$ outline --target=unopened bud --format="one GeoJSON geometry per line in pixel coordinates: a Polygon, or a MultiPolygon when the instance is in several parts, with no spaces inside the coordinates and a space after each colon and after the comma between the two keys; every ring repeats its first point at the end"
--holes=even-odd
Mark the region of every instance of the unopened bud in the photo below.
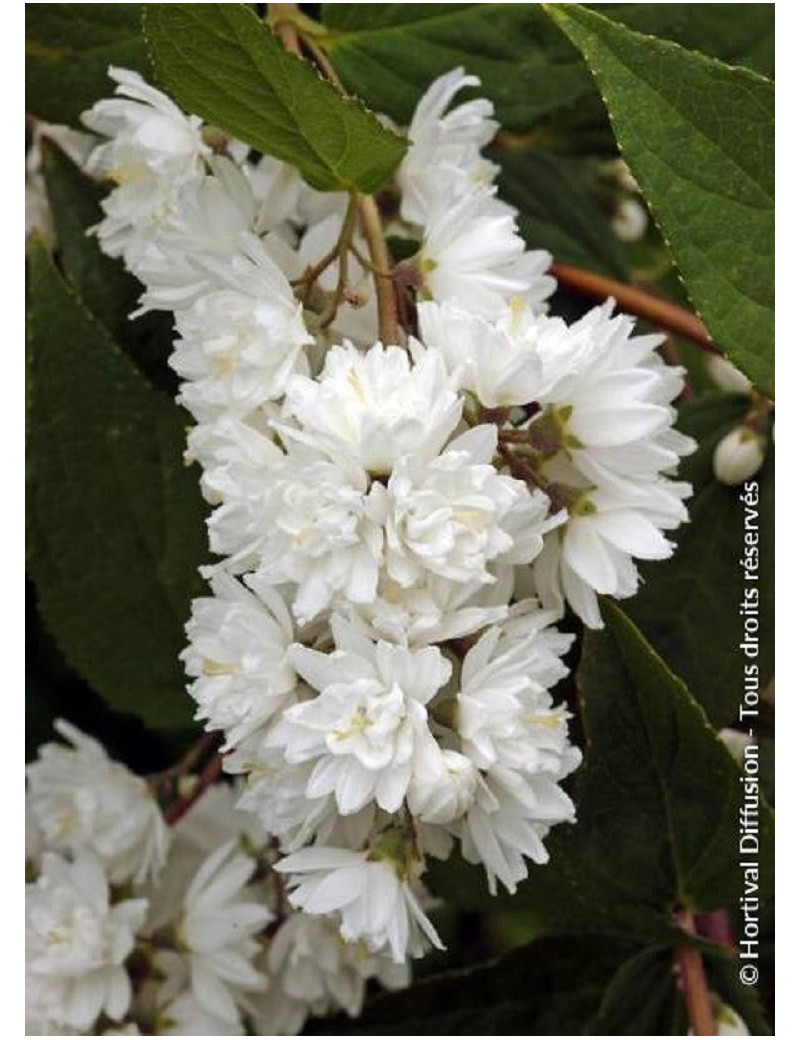
{"type": "Polygon", "coordinates": [[[731,392],[750,393],[752,389],[752,385],[747,377],[728,360],[720,355],[713,355],[708,358],[707,369],[709,376],[720,389],[731,392]]]}
{"type": "Polygon", "coordinates": [[[766,442],[763,435],[745,426],[741,426],[732,430],[721,439],[714,452],[713,465],[715,476],[721,483],[731,486],[739,485],[755,475],[764,463],[766,452],[766,442]]]}
{"type": "Polygon", "coordinates": [[[646,233],[649,221],[648,214],[645,208],[637,199],[628,198],[621,201],[611,221],[611,226],[615,235],[623,242],[635,242],[641,240],[646,233]]]}
{"type": "MultiPolygon", "coordinates": [[[[713,994],[716,1031],[717,1036],[746,1036],[751,1035],[747,1025],[735,1010],[728,1005],[724,1004],[713,994]]],[[[687,1035],[691,1036],[695,1033],[690,1029],[687,1035]]]]}
{"type": "Polygon", "coordinates": [[[351,307],[355,309],[359,309],[365,306],[368,300],[367,292],[364,288],[358,287],[347,287],[344,291],[343,297],[345,302],[351,307]]]}

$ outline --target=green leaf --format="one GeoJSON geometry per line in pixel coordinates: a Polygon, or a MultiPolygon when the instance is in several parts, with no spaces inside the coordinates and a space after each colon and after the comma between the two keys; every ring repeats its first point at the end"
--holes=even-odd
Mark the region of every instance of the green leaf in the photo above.
{"type": "Polygon", "coordinates": [[[26,3],[26,110],[38,118],[57,123],[78,124],[80,114],[100,98],[109,95],[112,88],[107,73],[108,65],[117,65],[146,74],[148,63],[141,32],[141,9],[139,4],[104,4],[26,3]]]}
{"type": "Polygon", "coordinates": [[[519,209],[520,232],[530,247],[548,249],[558,261],[589,269],[618,279],[627,280],[629,272],[622,248],[610,229],[609,222],[590,193],[576,163],[541,152],[522,155],[492,154],[502,167],[499,183],[501,197],[519,209]]]}
{"type": "Polygon", "coordinates": [[[252,11],[242,4],[170,4],[145,4],[145,35],[158,79],[183,107],[258,149],[296,166],[311,185],[321,190],[356,190],[369,194],[382,186],[398,165],[406,147],[403,139],[383,126],[359,101],[342,97],[334,86],[323,80],[309,64],[290,54],[252,11]]]}
{"type": "Polygon", "coordinates": [[[592,89],[576,51],[556,32],[537,4],[323,4],[322,17],[326,32],[319,37],[347,88],[365,99],[369,104],[407,125],[419,98],[434,78],[461,64],[482,79],[482,94],[492,99],[504,128],[526,131],[537,117],[568,105],[592,89]]]}
{"type": "Polygon", "coordinates": [[[177,379],[167,362],[171,349],[173,326],[171,317],[165,313],[152,312],[131,320],[130,315],[135,308],[142,291],[141,283],[124,269],[122,260],[105,256],[94,237],[87,234],[88,230],[102,219],[101,200],[105,194],[101,186],[85,175],[56,144],[44,138],[42,148],[44,177],[58,244],[58,258],[62,271],[83,302],[140,369],[153,383],[173,396],[177,389],[177,379]]]}
{"type": "Polygon", "coordinates": [[[662,1035],[686,1035],[688,1031],[685,998],[679,990],[673,966],[674,955],[671,949],[650,948],[639,952],[620,967],[607,989],[597,1014],[587,1030],[588,1034],[604,1036],[625,1035],[651,1036],[662,1035]]]}
{"type": "Polygon", "coordinates": [[[309,1022],[304,1032],[313,1035],[358,1035],[364,1033],[379,1035],[580,1035],[598,1007],[605,988],[627,948],[590,935],[579,943],[548,939],[536,941],[488,965],[444,973],[419,982],[410,989],[382,995],[369,1002],[356,1022],[343,1016],[309,1022]]]}
{"type": "Polygon", "coordinates": [[[34,533],[31,569],[38,590],[41,615],[68,661],[114,709],[131,712],[153,727],[178,727],[188,725],[192,713],[178,657],[191,598],[201,590],[197,569],[205,554],[204,508],[198,491],[196,470],[183,466],[184,417],[171,402],[149,387],[99,323],[72,294],[41,246],[32,255],[32,324],[34,383],[30,437],[32,487],[28,502],[34,533]]]}
{"type": "Polygon", "coordinates": [[[765,76],[774,76],[774,53],[775,13],[774,4],[765,3],[741,4],[730,3],[708,4],[631,3],[627,4],[591,4],[585,5],[638,32],[665,38],[682,46],[734,65],[743,65],[765,76]]]}
{"type": "MultiPolygon", "coordinates": [[[[738,649],[743,637],[743,620],[740,613],[745,581],[740,561],[743,554],[746,504],[741,500],[742,488],[731,488],[717,482],[713,473],[713,452],[720,439],[744,418],[752,403],[746,395],[716,393],[683,405],[679,410],[678,428],[698,440],[699,449],[682,464],[681,476],[691,482],[695,492],[689,503],[690,521],[673,534],[677,550],[669,561],[641,565],[643,585],[626,610],[674,671],[686,682],[714,725],[718,728],[735,722],[743,693],[744,656],[738,649]]],[[[772,449],[759,475],[759,609],[760,631],[759,678],[762,687],[773,677],[774,665],[774,461],[772,449]]]]}
{"type": "Polygon", "coordinates": [[[667,42],[635,33],[577,4],[545,6],[562,29],[581,50],[604,98],[622,153],[636,177],[684,279],[689,294],[717,345],[767,394],[774,394],[774,84],[747,70],[730,67],[667,42]]]}
{"type": "MultiPolygon", "coordinates": [[[[737,899],[741,883],[738,866],[738,814],[742,796],[738,767],[683,684],[667,667],[620,609],[607,601],[603,606],[604,629],[586,636],[578,680],[584,701],[584,722],[591,751],[589,765],[581,783],[580,813],[584,815],[592,866],[622,897],[661,904],[666,910],[678,903],[696,912],[715,910],[737,899]]],[[[764,871],[767,876],[771,832],[771,812],[763,808],[764,871]]]]}
{"type": "MultiPolygon", "coordinates": [[[[348,88],[378,109],[407,125],[419,98],[435,78],[460,65],[481,78],[482,88],[471,93],[491,98],[505,130],[524,132],[536,127],[532,143],[571,153],[577,149],[608,151],[610,135],[602,107],[594,104],[592,80],[575,50],[555,32],[538,4],[335,4],[322,4],[323,30],[318,38],[348,88]]],[[[769,47],[774,25],[773,4],[607,4],[602,7],[612,17],[643,31],[662,35],[729,62],[751,63],[758,71],[770,72],[773,61],[769,47]]]]}

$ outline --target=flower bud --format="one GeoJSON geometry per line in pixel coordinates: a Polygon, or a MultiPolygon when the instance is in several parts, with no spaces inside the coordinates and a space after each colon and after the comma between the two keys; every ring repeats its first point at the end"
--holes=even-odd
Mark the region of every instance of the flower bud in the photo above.
{"type": "Polygon", "coordinates": [[[620,202],[611,220],[611,226],[615,235],[623,242],[635,242],[641,240],[646,233],[649,221],[648,213],[643,205],[636,198],[627,198],[620,202]]]}
{"type": "Polygon", "coordinates": [[[736,486],[754,476],[764,463],[766,452],[766,442],[764,436],[742,425],[730,431],[719,443],[714,451],[713,464],[715,476],[721,483],[731,486],[736,486]]]}
{"type": "Polygon", "coordinates": [[[721,390],[733,392],[750,393],[753,389],[749,379],[728,360],[720,355],[713,355],[708,358],[707,369],[709,376],[721,390]]]}
{"type": "MultiPolygon", "coordinates": [[[[714,993],[713,997],[716,1032],[717,1036],[744,1036],[751,1035],[747,1025],[734,1009],[720,1001],[714,993]]],[[[691,1028],[686,1035],[695,1035],[691,1028]]]]}

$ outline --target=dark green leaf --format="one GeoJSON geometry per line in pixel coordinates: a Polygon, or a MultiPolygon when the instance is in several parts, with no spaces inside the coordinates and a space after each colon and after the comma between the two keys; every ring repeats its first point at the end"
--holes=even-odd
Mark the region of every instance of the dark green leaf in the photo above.
{"type": "Polygon", "coordinates": [[[401,160],[406,146],[402,138],[386,128],[357,100],[343,98],[334,86],[324,81],[310,65],[287,52],[279,41],[248,7],[240,4],[145,4],[145,35],[159,81],[183,107],[258,149],[296,166],[311,185],[321,190],[351,189],[369,193],[381,187],[401,160]]]}
{"type": "Polygon", "coordinates": [[[32,323],[34,382],[30,437],[32,487],[28,501],[34,535],[31,566],[43,618],[69,662],[114,708],[136,714],[153,727],[179,727],[188,723],[192,714],[178,657],[191,598],[200,591],[197,569],[204,556],[206,538],[196,472],[183,466],[184,418],[178,409],[146,383],[100,325],[69,290],[40,246],[32,260],[32,323]]]}
{"type": "Polygon", "coordinates": [[[558,261],[593,270],[623,280],[628,279],[628,270],[623,251],[610,229],[609,223],[587,188],[576,164],[541,152],[522,155],[492,155],[501,162],[500,195],[520,210],[519,225],[521,233],[530,247],[548,249],[558,261]]]}
{"type": "MultiPolygon", "coordinates": [[[[716,727],[734,723],[743,694],[744,656],[738,649],[743,637],[743,620],[739,612],[745,583],[741,563],[744,545],[745,504],[740,498],[743,489],[724,486],[714,479],[712,464],[714,448],[725,433],[742,421],[752,402],[744,395],[715,393],[681,406],[678,426],[697,440],[700,448],[683,463],[681,475],[692,483],[695,493],[689,504],[690,521],[673,534],[677,549],[670,561],[642,565],[643,585],[628,606],[628,612],[669,665],[685,681],[716,727]]],[[[772,451],[758,477],[760,550],[759,606],[760,633],[759,676],[762,687],[772,678],[774,664],[774,466],[772,451]]]]}
{"type": "Polygon", "coordinates": [[[514,951],[490,965],[438,975],[422,981],[409,990],[380,996],[369,1003],[357,1021],[341,1017],[309,1023],[304,1032],[314,1035],[358,1035],[364,1033],[379,1035],[580,1035],[598,1007],[605,987],[627,948],[592,936],[584,938],[580,944],[558,940],[541,940],[514,951]]]}
{"type": "MultiPolygon", "coordinates": [[[[738,867],[738,813],[742,798],[739,770],[683,684],[664,664],[620,609],[607,602],[603,606],[605,629],[587,634],[578,680],[584,699],[584,722],[590,749],[589,766],[581,785],[580,811],[586,822],[594,871],[620,892],[621,897],[661,903],[666,909],[677,903],[699,912],[723,907],[738,896],[741,883],[738,867]]],[[[771,813],[764,809],[762,843],[768,847],[771,837],[771,813]]],[[[763,868],[768,872],[767,847],[763,868]]]]}
{"type": "Polygon", "coordinates": [[[79,124],[79,115],[101,97],[108,96],[112,88],[107,73],[108,65],[115,65],[145,73],[148,64],[141,32],[141,8],[139,4],[26,3],[26,110],[38,118],[57,123],[79,124]]]}
{"type": "Polygon", "coordinates": [[[741,4],[729,3],[707,4],[632,3],[628,4],[594,4],[586,5],[638,32],[665,38],[685,47],[734,65],[743,65],[766,76],[774,76],[774,50],[775,16],[774,4],[764,3],[741,4]]]}
{"type": "Polygon", "coordinates": [[[482,79],[482,93],[494,101],[500,121],[509,129],[526,130],[537,117],[568,105],[592,89],[576,52],[557,32],[537,4],[324,4],[322,17],[327,32],[319,38],[348,88],[378,109],[407,124],[418,100],[434,78],[461,64],[482,79]]]}
{"type": "Polygon", "coordinates": [[[733,68],[667,42],[635,33],[577,4],[544,6],[584,55],[607,106],[622,153],[636,177],[680,269],[689,294],[714,340],[765,393],[774,394],[774,84],[745,69],[733,68]]]}
{"type": "MultiPolygon", "coordinates": [[[[323,33],[318,37],[348,87],[377,109],[407,125],[419,98],[434,78],[460,65],[481,78],[480,94],[492,99],[504,129],[525,132],[536,126],[531,143],[570,153],[577,149],[608,151],[610,136],[602,107],[594,103],[592,79],[567,42],[555,34],[537,4],[337,4],[322,5],[323,33]]],[[[639,30],[663,36],[729,62],[750,64],[759,71],[772,71],[771,45],[774,22],[774,6],[766,4],[602,4],[605,13],[639,30]]]]}
{"type": "Polygon", "coordinates": [[[646,1036],[667,1035],[686,1035],[688,1030],[685,999],[679,990],[673,966],[674,954],[671,949],[645,949],[626,961],[617,972],[606,991],[597,1015],[587,1031],[593,1035],[609,1036],[622,1035],[646,1036]]]}
{"type": "Polygon", "coordinates": [[[45,139],[43,143],[43,171],[54,223],[61,269],[84,303],[153,383],[173,395],[177,388],[177,378],[166,362],[171,351],[172,319],[165,313],[150,312],[131,321],[130,314],[136,307],[143,288],[137,279],[125,271],[121,260],[109,257],[102,252],[96,239],[86,232],[102,218],[100,203],[104,190],[81,171],[57,145],[45,139]]]}

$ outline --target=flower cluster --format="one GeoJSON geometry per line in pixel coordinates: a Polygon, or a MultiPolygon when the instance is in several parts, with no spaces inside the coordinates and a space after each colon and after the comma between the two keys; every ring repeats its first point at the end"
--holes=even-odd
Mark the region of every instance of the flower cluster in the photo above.
{"type": "Polygon", "coordinates": [[[28,768],[26,875],[27,1033],[31,1035],[71,1035],[109,1033],[141,1035],[243,1035],[245,1027],[261,1035],[293,1035],[300,1031],[307,1016],[341,1009],[355,1016],[361,1009],[367,980],[375,977],[391,988],[407,984],[407,972],[387,957],[373,956],[361,943],[350,947],[341,941],[330,916],[312,917],[288,908],[283,877],[272,869],[278,854],[254,817],[235,810],[236,792],[228,783],[211,787],[170,830],[157,803],[158,783],[150,784],[110,758],[96,741],[63,721],[56,728],[71,744],[46,744],[28,768]]]}
{"type": "MultiPolygon", "coordinates": [[[[657,335],[639,336],[610,301],[571,325],[547,313],[550,255],[525,248],[513,209],[496,196],[497,167],[481,153],[498,129],[488,100],[453,104],[459,91],[479,83],[458,68],[431,84],[408,128],[408,150],[380,205],[384,228],[406,243],[392,274],[400,321],[388,342],[376,341],[378,329],[397,326],[376,289],[375,229],[358,196],[314,191],[293,168],[231,140],[210,147],[205,127],[132,73],[112,69],[118,97],[96,103],[84,122],[104,139],[87,160],[90,170],[115,182],[95,234],[145,285],[140,308],[172,311],[177,335],[171,363],[182,381],[179,399],[194,418],[186,457],[200,463],[215,564],[207,570],[211,593],[194,603],[184,659],[199,720],[224,735],[225,769],[243,779],[239,807],[256,817],[278,857],[273,867],[301,916],[266,948],[265,963],[287,985],[266,1003],[299,1022],[310,1000],[324,1004],[332,992],[348,1011],[359,1002],[365,964],[396,963],[441,942],[426,913],[425,857],[446,857],[453,846],[511,892],[546,855],[550,828],[575,816],[562,782],[581,762],[568,733],[569,712],[552,698],[572,639],[554,627],[568,605],[592,628],[602,624],[597,596],[632,596],[639,579],[634,559],[666,558],[672,546],[663,533],[683,522],[689,487],[668,477],[693,443],[672,428],[683,373],[660,360],[657,335]],[[367,962],[353,958],[351,985],[328,977],[344,970],[328,929],[334,921],[340,938],[369,952],[367,962]]],[[[214,871],[234,869],[221,851],[191,883],[185,905],[200,916],[203,952],[189,960],[193,988],[175,1002],[214,995],[215,1014],[239,1007],[212,952],[231,924],[205,906],[204,889],[219,893],[214,871]]],[[[234,963],[249,965],[247,939],[234,963]]]]}

